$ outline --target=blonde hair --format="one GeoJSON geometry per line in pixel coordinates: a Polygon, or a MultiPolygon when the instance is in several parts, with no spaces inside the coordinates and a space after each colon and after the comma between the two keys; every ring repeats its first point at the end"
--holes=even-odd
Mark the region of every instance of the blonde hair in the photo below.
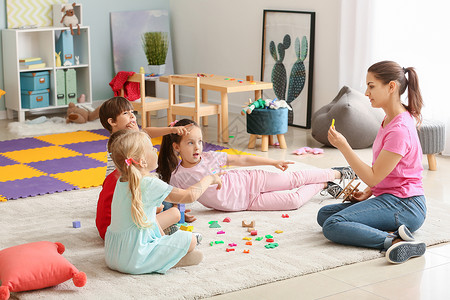
{"type": "Polygon", "coordinates": [[[140,162],[145,160],[145,154],[148,147],[149,136],[145,133],[140,131],[124,130],[120,130],[112,135],[111,137],[113,141],[110,146],[112,160],[116,166],[121,175],[121,179],[127,181],[128,183],[131,194],[131,213],[133,222],[140,228],[148,228],[154,225],[149,222],[143,208],[142,198],[140,184],[143,176],[141,172],[140,162]]]}

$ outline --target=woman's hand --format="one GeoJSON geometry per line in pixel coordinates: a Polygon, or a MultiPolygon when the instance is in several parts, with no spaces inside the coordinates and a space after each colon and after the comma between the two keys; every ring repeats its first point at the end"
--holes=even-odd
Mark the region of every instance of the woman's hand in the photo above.
{"type": "Polygon", "coordinates": [[[191,123],[184,126],[176,126],[172,127],[172,133],[180,135],[180,136],[184,135],[188,135],[190,131],[192,126],[193,126],[193,123],[191,123]]]}
{"type": "Polygon", "coordinates": [[[370,188],[367,188],[363,191],[358,191],[354,192],[350,200],[353,201],[358,201],[358,202],[366,200],[371,196],[372,196],[372,192],[370,188]]]}
{"type": "Polygon", "coordinates": [[[294,162],[288,161],[278,160],[273,163],[273,166],[283,171],[285,171],[288,167],[289,164],[294,164],[294,162]]]}
{"type": "Polygon", "coordinates": [[[334,126],[330,126],[329,130],[328,131],[328,139],[331,144],[335,147],[339,149],[343,147],[345,144],[349,144],[348,143],[345,137],[334,128],[334,126]]]}

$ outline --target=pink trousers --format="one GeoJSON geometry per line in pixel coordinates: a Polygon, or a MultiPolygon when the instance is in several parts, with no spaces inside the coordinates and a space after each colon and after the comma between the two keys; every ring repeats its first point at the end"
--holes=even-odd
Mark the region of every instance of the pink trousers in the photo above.
{"type": "Polygon", "coordinates": [[[292,172],[287,171],[282,173],[269,172],[262,170],[252,170],[249,173],[251,182],[248,187],[249,206],[246,210],[291,210],[296,209],[302,206],[320,191],[324,189],[324,183],[335,180],[334,170],[329,169],[311,169],[292,172]],[[299,188],[295,191],[288,191],[297,188],[299,188]]]}

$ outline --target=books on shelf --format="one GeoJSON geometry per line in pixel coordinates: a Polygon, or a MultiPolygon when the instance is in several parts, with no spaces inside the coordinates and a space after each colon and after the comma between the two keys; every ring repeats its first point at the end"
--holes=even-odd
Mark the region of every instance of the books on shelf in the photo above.
{"type": "Polygon", "coordinates": [[[40,64],[44,62],[40,59],[40,60],[25,62],[21,63],[24,65],[28,65],[27,66],[29,65],[40,64]]]}
{"type": "Polygon", "coordinates": [[[45,68],[46,64],[47,63],[43,62],[42,58],[38,57],[31,57],[29,58],[19,59],[20,64],[22,69],[34,69],[45,68]]]}
{"type": "Polygon", "coordinates": [[[31,58],[27,58],[19,59],[19,62],[24,63],[36,61],[43,60],[39,57],[29,57],[31,58]]]}
{"type": "Polygon", "coordinates": [[[37,64],[33,64],[25,66],[26,69],[35,69],[44,68],[46,67],[46,63],[39,63],[37,64]]]}

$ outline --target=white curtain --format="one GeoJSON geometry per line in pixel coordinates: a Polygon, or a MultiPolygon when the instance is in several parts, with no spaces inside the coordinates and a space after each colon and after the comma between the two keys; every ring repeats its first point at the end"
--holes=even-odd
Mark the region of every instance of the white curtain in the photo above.
{"type": "Polygon", "coordinates": [[[446,145],[443,154],[450,155],[450,95],[449,91],[450,81],[450,18],[448,14],[450,10],[450,0],[369,0],[365,1],[351,0],[342,0],[341,18],[340,61],[340,85],[348,85],[364,92],[366,71],[371,64],[383,60],[394,60],[404,67],[415,67],[418,74],[421,90],[425,105],[422,112],[425,119],[440,120],[446,124],[446,145]]]}

